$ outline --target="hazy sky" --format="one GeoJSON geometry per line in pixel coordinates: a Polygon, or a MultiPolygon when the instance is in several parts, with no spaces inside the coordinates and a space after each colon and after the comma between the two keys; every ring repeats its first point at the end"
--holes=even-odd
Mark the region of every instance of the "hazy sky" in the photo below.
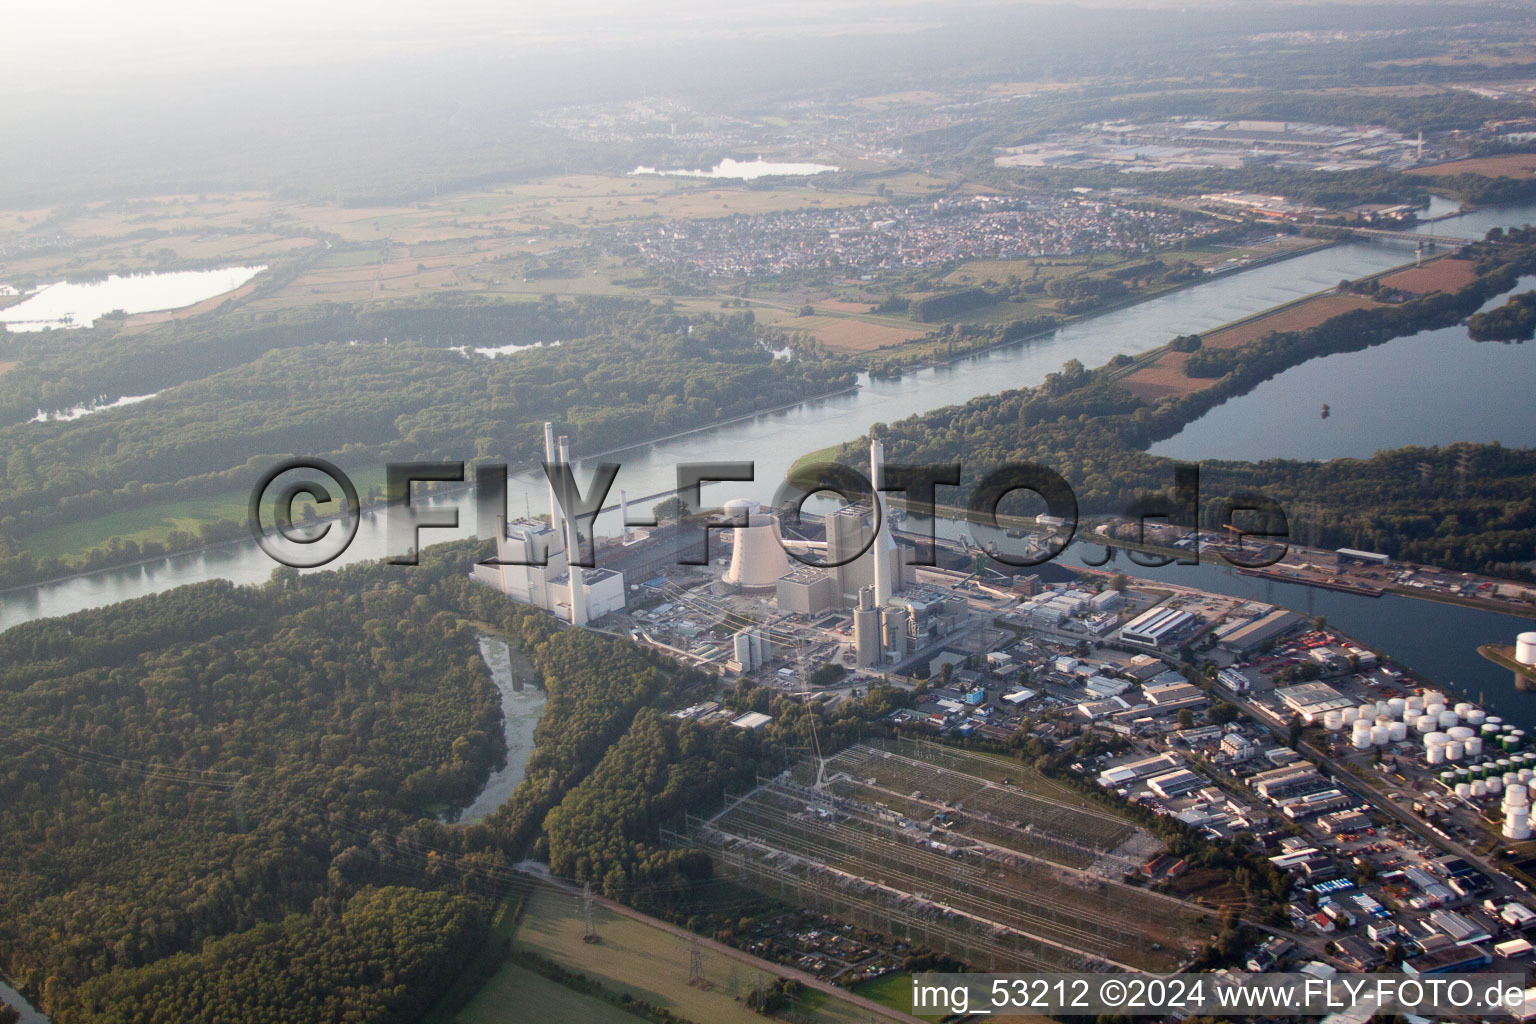
{"type": "Polygon", "coordinates": [[[932,23],[946,6],[927,0],[796,0],[764,3],[741,0],[559,0],[457,0],[449,5],[412,0],[258,0],[248,4],[219,0],[42,0],[29,3],[13,2],[4,16],[8,41],[0,75],[10,86],[53,89],[72,80],[82,85],[121,75],[286,65],[462,46],[484,49],[502,45],[511,53],[525,47],[642,45],[665,36],[696,37],[807,32],[899,31],[932,23]]]}

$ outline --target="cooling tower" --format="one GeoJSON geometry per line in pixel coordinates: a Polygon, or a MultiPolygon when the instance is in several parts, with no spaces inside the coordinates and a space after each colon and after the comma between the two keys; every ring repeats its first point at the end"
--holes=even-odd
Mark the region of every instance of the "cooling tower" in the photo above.
{"type": "Polygon", "coordinates": [[[737,498],[726,503],[723,510],[728,516],[743,517],[750,525],[732,530],[732,553],[729,567],[723,578],[726,583],[747,590],[774,588],[777,580],[791,571],[793,567],[782,545],[777,517],[756,511],[759,507],[752,500],[737,498]]]}

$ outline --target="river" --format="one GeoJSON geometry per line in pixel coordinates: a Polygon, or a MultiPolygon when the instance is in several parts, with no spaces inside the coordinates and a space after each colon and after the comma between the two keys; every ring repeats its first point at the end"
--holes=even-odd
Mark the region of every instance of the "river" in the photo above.
{"type": "MultiPolygon", "coordinates": [[[[863,435],[875,422],[888,422],[999,391],[1037,384],[1071,358],[1096,367],[1119,353],[1136,354],[1160,346],[1178,334],[1199,333],[1335,285],[1340,279],[1360,277],[1412,261],[1412,251],[1401,245],[1351,242],[1225,276],[1067,326],[1047,336],[963,358],[949,364],[909,373],[898,380],[862,380],[858,392],[810,401],[782,411],[603,456],[622,465],[615,487],[642,496],[674,487],[677,463],[750,459],[756,463],[755,483],[708,485],[704,495],[713,503],[738,495],[767,500],[793,460],[805,452],[863,435]]],[[[1484,640],[1507,640],[1526,623],[1510,617],[1386,597],[1372,602],[1370,613],[1349,611],[1348,596],[1277,584],[1276,599],[1305,611],[1319,602],[1343,601],[1337,614],[1322,610],[1348,631],[1359,613],[1359,639],[1393,653],[1440,684],[1478,682],[1493,691],[1473,647],[1484,640]],[[1426,637],[1455,637],[1442,662],[1426,637]],[[1484,616],[1469,630],[1462,616],[1484,616]]],[[[65,614],[220,576],[244,584],[267,579],[275,564],[251,542],[240,542],[131,567],[99,572],[0,594],[0,628],[39,617],[65,614]]],[[[1494,224],[1516,225],[1536,220],[1536,203],[1425,225],[1447,235],[1480,234],[1494,224]]],[[[351,548],[334,565],[385,556],[383,517],[366,515],[351,548]]],[[[543,474],[521,473],[511,481],[509,503],[514,510],[545,507],[543,474]]],[[[1258,581],[1202,568],[1194,584],[1245,596],[1258,581]]],[[[475,525],[471,499],[464,496],[459,531],[425,531],[425,544],[470,535],[475,525]]],[[[616,513],[599,520],[600,533],[617,533],[616,513]]],[[[586,480],[593,466],[578,466],[578,479],[586,480]]]]}
{"type": "Polygon", "coordinates": [[[13,988],[4,982],[0,980],[0,1003],[7,1004],[19,1011],[20,1015],[18,1024],[49,1024],[48,1018],[29,1003],[13,988]]]}
{"type": "Polygon", "coordinates": [[[531,682],[531,670],[521,664],[515,673],[508,642],[499,638],[482,636],[479,642],[480,652],[489,669],[500,696],[506,744],[506,761],[504,767],[492,773],[483,789],[457,819],[460,824],[476,824],[503,804],[523,779],[527,761],[533,749],[533,734],[546,703],[546,693],[531,682]]]}

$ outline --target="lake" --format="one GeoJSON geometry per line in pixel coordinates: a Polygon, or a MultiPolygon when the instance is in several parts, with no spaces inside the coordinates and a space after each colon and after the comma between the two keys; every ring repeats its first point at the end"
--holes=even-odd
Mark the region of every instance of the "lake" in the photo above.
{"type": "MultiPolygon", "coordinates": [[[[1466,327],[1459,325],[1399,338],[1365,350],[1319,357],[1278,374],[1248,392],[1216,406],[1174,436],[1151,446],[1150,453],[1190,461],[1215,460],[1261,461],[1274,458],[1322,460],[1344,457],[1367,458],[1377,451],[1403,447],[1444,445],[1459,441],[1493,442],[1522,447],[1536,445],[1536,416],[1530,415],[1530,396],[1536,387],[1536,345],[1472,341],[1466,327]]],[[[1536,275],[1519,280],[1513,293],[1536,289],[1536,275]]],[[[1504,304],[1508,293],[1487,302],[1484,309],[1504,304]]]]}
{"type": "Polygon", "coordinates": [[[20,303],[0,310],[0,321],[12,332],[29,332],[60,328],[83,328],[91,326],[104,315],[119,310],[129,314],[180,309],[236,289],[266,269],[265,265],[229,267],[214,270],[116,275],[92,282],[59,282],[41,287],[20,303]]]}
{"type": "Polygon", "coordinates": [[[808,176],[841,170],[837,166],[798,162],[776,162],[759,159],[750,162],[726,158],[710,169],[682,169],[660,170],[656,168],[641,166],[635,168],[630,174],[693,177],[699,178],[749,180],[771,176],[808,176]]]}

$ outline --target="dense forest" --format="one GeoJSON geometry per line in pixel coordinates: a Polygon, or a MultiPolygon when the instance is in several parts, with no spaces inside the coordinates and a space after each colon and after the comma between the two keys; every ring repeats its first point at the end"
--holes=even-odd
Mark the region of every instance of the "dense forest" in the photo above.
{"type": "Polygon", "coordinates": [[[1473,314],[1468,320],[1469,333],[1474,340],[1499,340],[1503,341],[1530,340],[1536,333],[1536,291],[1514,295],[1502,306],[1473,314]]]}
{"type": "MultiPolygon", "coordinates": [[[[331,313],[296,328],[298,343],[281,329],[218,330],[155,346],[134,336],[146,364],[198,365],[183,349],[206,344],[205,366],[232,361],[230,368],[174,386],[153,401],[61,423],[16,422],[0,428],[0,586],[57,575],[102,558],[68,561],[30,558],[23,538],[34,530],[161,502],[243,492],[263,470],[290,454],[326,455],[351,472],[390,461],[503,459],[525,464],[539,457],[542,421],[552,420],[584,455],[802,399],[852,384],[851,370],[812,354],[776,361],[750,312],[685,317],[645,303],[586,300],[576,302],[447,304],[373,312],[331,313]],[[509,357],[483,358],[464,349],[509,343],[550,343],[509,357]]],[[[16,418],[35,405],[31,379],[90,380],[73,388],[93,394],[105,386],[96,375],[116,357],[120,338],[63,346],[19,341],[21,367],[2,378],[16,418]]],[[[238,535],[243,524],[230,520],[172,547],[238,535]]],[[[121,544],[102,553],[118,562],[140,557],[140,549],[121,544]]],[[[145,376],[131,387],[164,387],[145,376]]]]}
{"type": "Polygon", "coordinates": [[[385,1022],[414,1020],[434,986],[454,973],[483,930],[482,909],[462,893],[433,885],[393,839],[423,817],[468,801],[503,754],[497,695],[477,651],[475,630],[404,584],[463,574],[463,556],[388,575],[378,566],[302,577],[285,569],[260,588],[211,582],[93,611],[18,626],[0,636],[0,861],[0,939],[5,971],[60,1021],[345,1019],[385,1022]]]}
{"type": "MultiPolygon", "coordinates": [[[[1171,489],[1173,460],[1146,455],[1147,446],[1173,435],[1222,400],[1245,392],[1284,369],[1320,355],[1357,350],[1417,331],[1455,325],[1536,266],[1536,234],[1514,231],[1464,254],[1476,262],[1477,279],[1456,294],[1435,293],[1344,314],[1312,329],[1271,334],[1239,349],[1214,349],[1183,340],[1189,376],[1213,379],[1209,388],[1148,403],[1118,384],[1126,359],[1093,371],[1072,360],[1038,387],[1000,393],[875,428],[884,436],[889,460],[907,463],[963,462],[965,492],[987,471],[1008,462],[1038,462],[1060,472],[1074,488],[1082,513],[1125,513],[1140,496],[1171,489]]],[[[1326,462],[1202,463],[1201,486],[1208,499],[1255,491],[1267,494],[1298,515],[1316,543],[1361,547],[1446,566],[1524,576],[1536,541],[1536,450],[1504,448],[1495,444],[1381,453],[1371,459],[1326,462]]],[[[836,455],[851,465],[863,458],[860,442],[851,442],[836,455]]],[[[1221,503],[1207,499],[1201,512],[1212,526],[1221,503]]]]}

